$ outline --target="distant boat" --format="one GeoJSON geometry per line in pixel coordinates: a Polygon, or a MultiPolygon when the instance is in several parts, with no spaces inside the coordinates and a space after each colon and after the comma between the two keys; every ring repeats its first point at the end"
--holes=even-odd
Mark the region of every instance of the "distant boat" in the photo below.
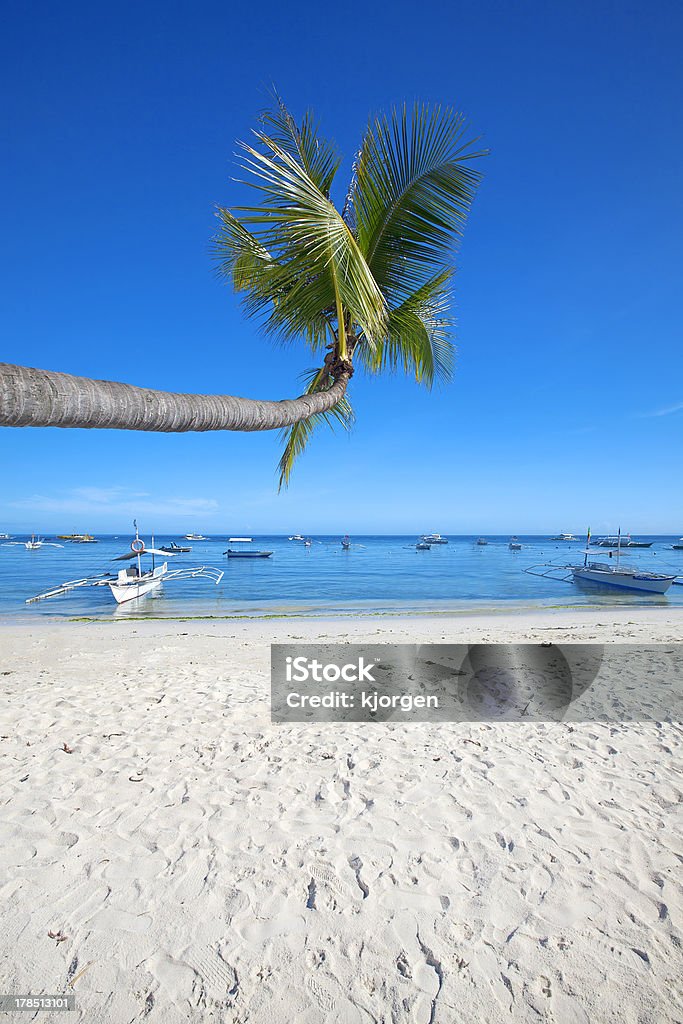
{"type": "Polygon", "coordinates": [[[678,543],[672,545],[673,550],[683,550],[683,537],[680,537],[678,543]]]}
{"type": "Polygon", "coordinates": [[[71,534],[69,535],[57,535],[59,540],[64,540],[71,543],[97,543],[96,539],[93,535],[87,534],[71,534]]]}
{"type": "Polygon", "coordinates": [[[342,549],[349,550],[351,545],[350,539],[348,535],[346,535],[342,538],[341,543],[342,549]]]}
{"type": "Polygon", "coordinates": [[[650,548],[653,542],[649,542],[635,541],[631,539],[630,535],[621,538],[617,535],[600,538],[594,541],[596,546],[615,549],[619,547],[624,548],[650,548]]]}
{"type": "Polygon", "coordinates": [[[476,544],[480,546],[484,546],[488,545],[489,541],[484,538],[481,537],[477,539],[476,544]]]}
{"type": "Polygon", "coordinates": [[[574,542],[579,539],[571,533],[561,533],[557,536],[549,538],[554,541],[570,542],[574,542]]]}
{"type": "Polygon", "coordinates": [[[7,533],[0,533],[0,540],[10,540],[12,536],[7,533]]]}
{"type": "Polygon", "coordinates": [[[165,553],[173,554],[188,553],[192,551],[191,546],[180,546],[174,540],[168,544],[160,546],[160,550],[165,553]]]}
{"type": "Polygon", "coordinates": [[[223,552],[229,558],[255,559],[256,558],[267,558],[272,556],[273,552],[271,551],[243,550],[238,550],[228,549],[223,552]]]}
{"type": "Polygon", "coordinates": [[[52,542],[48,542],[32,533],[31,539],[27,541],[11,541],[5,544],[5,546],[23,546],[28,550],[38,550],[45,546],[50,546],[60,548],[64,545],[52,542]]]}
{"type": "Polygon", "coordinates": [[[189,533],[184,535],[184,539],[192,541],[205,541],[210,539],[200,534],[193,533],[189,533]]]}
{"type": "Polygon", "coordinates": [[[305,547],[307,547],[307,548],[312,546],[312,539],[310,538],[305,538],[303,541],[305,547]]]}
{"type": "Polygon", "coordinates": [[[289,541],[295,541],[304,542],[305,538],[301,535],[296,535],[289,536],[289,541]]]}
{"type": "Polygon", "coordinates": [[[423,540],[419,540],[415,546],[418,551],[426,550],[430,550],[431,545],[423,540]]]}
{"type": "Polygon", "coordinates": [[[522,549],[522,545],[516,536],[510,537],[509,548],[511,550],[517,551],[522,549]]]}
{"type": "Polygon", "coordinates": [[[431,545],[445,545],[449,543],[448,539],[444,537],[437,533],[422,535],[421,540],[431,545]]]}
{"type": "Polygon", "coordinates": [[[246,543],[252,543],[252,537],[230,537],[228,539],[229,543],[239,543],[237,542],[246,543]]]}

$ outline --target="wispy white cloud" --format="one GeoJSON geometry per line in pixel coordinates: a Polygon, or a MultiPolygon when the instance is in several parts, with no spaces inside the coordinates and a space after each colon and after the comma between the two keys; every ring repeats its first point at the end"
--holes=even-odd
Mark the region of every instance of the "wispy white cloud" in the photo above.
{"type": "Polygon", "coordinates": [[[644,418],[661,417],[671,415],[683,410],[683,401],[675,404],[652,411],[640,414],[644,418]]]}
{"type": "Polygon", "coordinates": [[[9,502],[9,507],[43,513],[66,513],[78,516],[108,512],[127,517],[152,516],[194,517],[198,515],[210,515],[219,510],[219,504],[216,500],[202,497],[172,496],[157,499],[144,492],[132,492],[122,487],[105,488],[87,487],[72,490],[60,495],[34,495],[9,502]]]}

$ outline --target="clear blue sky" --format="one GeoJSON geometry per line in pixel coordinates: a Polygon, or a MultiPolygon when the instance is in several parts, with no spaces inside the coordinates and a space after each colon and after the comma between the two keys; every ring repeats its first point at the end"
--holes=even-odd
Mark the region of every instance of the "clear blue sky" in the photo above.
{"type": "Polygon", "coordinates": [[[683,231],[681,6],[678,2],[469,3],[287,4],[166,3],[11,5],[4,14],[0,59],[5,157],[0,164],[2,219],[0,354],[2,360],[164,388],[279,398],[297,394],[298,375],[312,362],[304,350],[275,348],[244,318],[237,299],[213,277],[209,251],[215,205],[235,202],[234,139],[246,137],[274,82],[296,115],[311,105],[346,156],[339,183],[343,186],[369,113],[414,97],[463,109],[492,152],[461,252],[457,279],[458,363],[454,383],[431,394],[402,378],[352,380],[358,422],[350,437],[322,432],[298,467],[288,494],[276,495],[277,436],[232,434],[159,436],[105,431],[0,430],[0,530],[120,530],[137,513],[143,529],[271,532],[541,532],[584,528],[683,533],[683,360],[681,342],[681,242],[683,231]]]}

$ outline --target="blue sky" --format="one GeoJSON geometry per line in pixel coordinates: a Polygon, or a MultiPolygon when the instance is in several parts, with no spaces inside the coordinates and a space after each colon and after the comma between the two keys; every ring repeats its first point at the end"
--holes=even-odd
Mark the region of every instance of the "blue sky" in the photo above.
{"type": "Polygon", "coordinates": [[[311,105],[346,157],[338,182],[342,193],[368,114],[404,100],[442,101],[463,110],[492,153],[461,251],[457,278],[458,358],[454,383],[431,393],[400,377],[352,380],[357,423],[349,437],[322,431],[299,465],[288,493],[277,495],[278,436],[229,434],[160,436],[103,431],[1,430],[0,530],[120,530],[136,513],[144,529],[219,532],[543,532],[585,529],[683,533],[683,363],[680,320],[681,243],[683,223],[680,53],[683,10],[678,3],[422,3],[320,5],[168,3],[14,5],[4,16],[0,69],[8,156],[0,165],[3,236],[0,305],[0,359],[162,388],[278,398],[292,396],[310,359],[303,349],[275,347],[245,318],[235,297],[213,277],[209,248],[215,205],[236,202],[234,140],[246,138],[273,82],[296,114],[311,105]]]}

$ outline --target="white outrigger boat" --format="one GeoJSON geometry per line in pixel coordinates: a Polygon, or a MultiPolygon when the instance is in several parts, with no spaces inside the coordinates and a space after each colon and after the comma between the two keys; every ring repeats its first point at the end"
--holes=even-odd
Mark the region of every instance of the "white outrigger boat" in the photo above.
{"type": "Polygon", "coordinates": [[[120,569],[117,573],[106,572],[97,575],[63,583],[49,591],[28,599],[27,604],[64,595],[74,590],[89,586],[96,587],[108,586],[118,605],[143,597],[159,588],[164,582],[187,579],[204,578],[210,579],[217,585],[223,578],[224,572],[216,568],[203,566],[174,569],[169,569],[166,559],[174,555],[152,547],[147,548],[139,533],[135,522],[135,539],[130,543],[131,550],[114,560],[125,561],[135,560],[135,565],[120,569]],[[152,568],[143,571],[142,558],[146,556],[152,556],[152,568]],[[162,564],[155,566],[155,556],[160,556],[165,559],[162,564]]]}
{"type": "Polygon", "coordinates": [[[38,550],[45,546],[61,548],[64,546],[58,543],[45,541],[44,539],[32,534],[31,539],[27,541],[12,541],[4,545],[7,546],[23,546],[28,550],[38,550]]]}
{"type": "Polygon", "coordinates": [[[586,548],[583,552],[584,560],[582,564],[567,564],[543,563],[529,567],[523,571],[532,575],[567,582],[585,582],[656,594],[665,594],[677,580],[677,575],[654,572],[636,567],[622,565],[620,561],[621,547],[621,533],[617,534],[617,545],[615,551],[610,550],[609,555],[610,560],[614,555],[614,562],[591,560],[596,551],[590,548],[590,529],[586,541],[586,548]]]}

